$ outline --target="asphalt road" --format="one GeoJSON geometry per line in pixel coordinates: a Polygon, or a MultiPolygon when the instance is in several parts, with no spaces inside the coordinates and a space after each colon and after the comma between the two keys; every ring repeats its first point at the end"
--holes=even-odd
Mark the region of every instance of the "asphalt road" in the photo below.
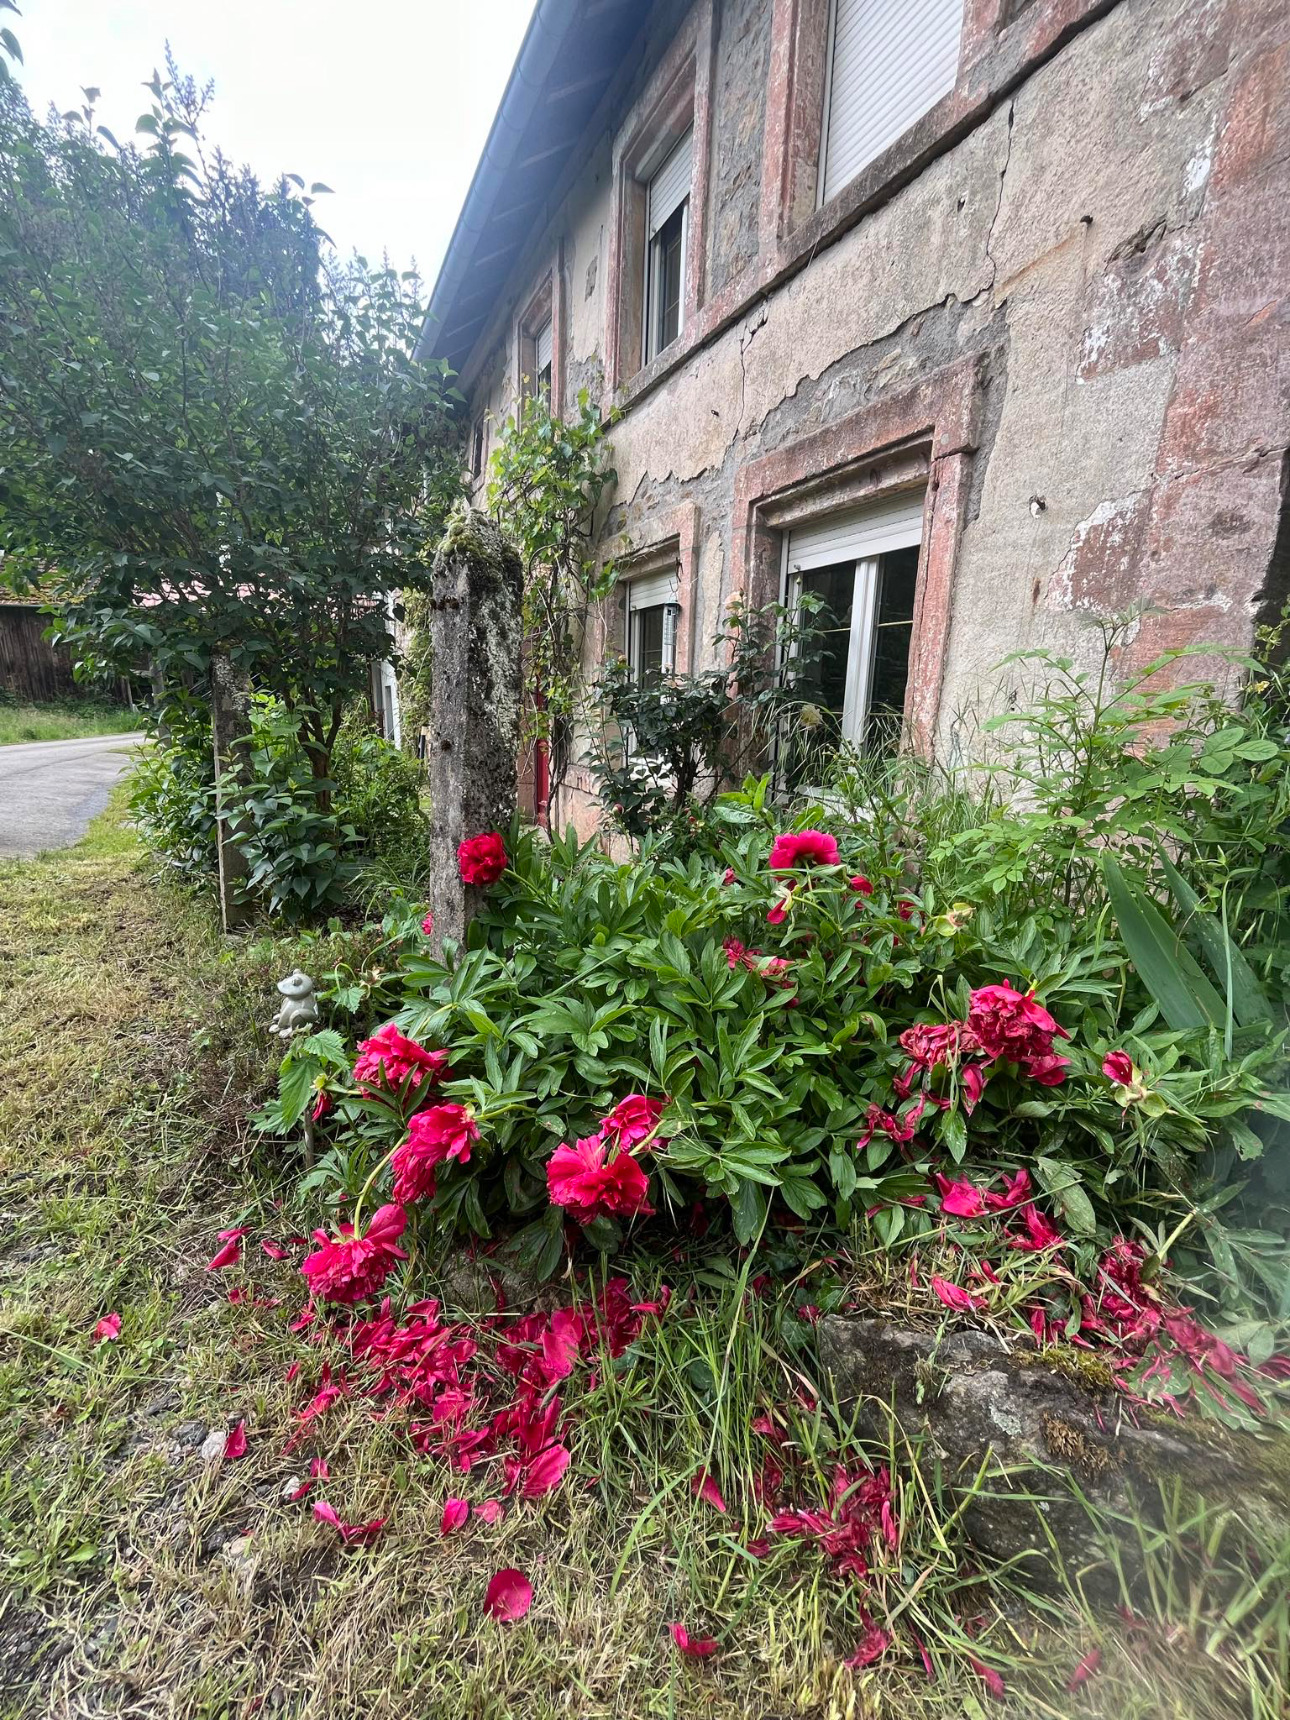
{"type": "Polygon", "coordinates": [[[0,857],[27,857],[45,850],[70,846],[83,836],[91,819],[106,808],[111,787],[129,764],[129,750],[143,738],[135,733],[64,741],[23,743],[0,746],[0,857]]]}

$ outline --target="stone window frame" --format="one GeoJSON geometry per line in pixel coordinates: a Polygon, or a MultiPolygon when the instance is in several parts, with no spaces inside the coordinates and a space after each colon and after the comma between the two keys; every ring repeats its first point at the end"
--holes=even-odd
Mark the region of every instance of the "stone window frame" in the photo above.
{"type": "Polygon", "coordinates": [[[715,0],[698,0],[620,128],[613,144],[606,305],[606,387],[611,394],[621,386],[665,373],[689,344],[705,296],[711,121],[711,90],[715,43],[715,0]],[[680,336],[648,363],[644,363],[647,177],[688,129],[692,127],[692,175],[688,209],[680,336]]]}
{"type": "Polygon", "coordinates": [[[552,339],[551,382],[549,406],[554,417],[562,416],[564,405],[564,357],[566,310],[563,277],[563,247],[562,243],[515,320],[514,333],[516,399],[523,405],[534,395],[536,375],[536,336],[545,321],[550,318],[552,339]]]}
{"type": "Polygon", "coordinates": [[[610,647],[626,651],[626,588],[633,579],[676,567],[678,615],[675,638],[675,674],[692,674],[694,595],[699,553],[700,511],[694,502],[684,502],[649,521],[644,539],[623,533],[605,542],[600,549],[601,566],[613,564],[616,575],[614,588],[600,606],[593,645],[594,661],[603,662],[610,647]]]}
{"type": "Polygon", "coordinates": [[[916,584],[903,742],[921,757],[933,757],[951,623],[955,566],[967,506],[976,447],[983,359],[974,356],[943,368],[900,397],[870,406],[744,465],[736,476],[731,548],[731,589],[754,607],[781,600],[784,533],[813,518],[922,484],[927,486],[916,584]]]}

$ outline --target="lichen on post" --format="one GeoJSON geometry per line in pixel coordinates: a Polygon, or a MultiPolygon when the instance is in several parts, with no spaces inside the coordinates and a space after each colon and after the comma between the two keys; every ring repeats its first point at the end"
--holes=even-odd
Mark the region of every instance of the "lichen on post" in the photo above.
{"type": "Polygon", "coordinates": [[[481,513],[464,508],[453,516],[436,555],[429,613],[432,664],[428,756],[432,832],[429,900],[435,916],[435,942],[460,941],[477,907],[479,892],[462,884],[457,861],[458,845],[466,838],[494,830],[506,832],[516,811],[521,697],[522,576],[519,556],[497,526],[481,513]]]}

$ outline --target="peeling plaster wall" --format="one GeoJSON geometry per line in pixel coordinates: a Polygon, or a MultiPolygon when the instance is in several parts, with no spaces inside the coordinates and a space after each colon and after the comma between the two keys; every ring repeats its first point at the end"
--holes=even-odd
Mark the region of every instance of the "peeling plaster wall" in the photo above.
{"type": "MultiPolygon", "coordinates": [[[[948,648],[939,699],[938,744],[949,756],[971,744],[971,710],[1003,694],[993,667],[1006,651],[1038,644],[1091,657],[1097,617],[1146,604],[1125,667],[1179,644],[1247,645],[1278,534],[1290,413],[1290,199],[1290,17],[1270,0],[1124,0],[1067,42],[905,186],[686,357],[613,426],[612,449],[619,480],[603,533],[648,545],[660,519],[687,502],[699,510],[691,599],[692,667],[702,667],[732,588],[735,476],[750,461],[896,397],[955,360],[980,355],[982,386],[969,498],[953,559],[948,648]]],[[[754,270],[772,0],[726,0],[717,17],[706,276],[709,299],[754,270]]],[[[607,122],[534,253],[533,269],[563,246],[568,310],[565,399],[595,381],[604,349],[612,125],[607,122]]],[[[512,408],[515,366],[510,324],[502,318],[473,387],[499,420],[512,408]]],[[[576,793],[565,810],[587,825],[592,804],[576,793]]],[[[643,65],[621,97],[623,114],[650,69],[643,65]]],[[[1035,0],[1017,30],[1053,0],[1035,0]]]]}

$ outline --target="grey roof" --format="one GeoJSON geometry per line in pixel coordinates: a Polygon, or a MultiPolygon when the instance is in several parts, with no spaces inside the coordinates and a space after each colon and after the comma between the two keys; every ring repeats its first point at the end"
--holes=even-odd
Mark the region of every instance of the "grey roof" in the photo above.
{"type": "Polygon", "coordinates": [[[418,349],[422,358],[443,358],[459,372],[479,337],[518,258],[546,218],[550,196],[632,42],[654,9],[651,0],[538,0],[436,281],[418,349]]]}

